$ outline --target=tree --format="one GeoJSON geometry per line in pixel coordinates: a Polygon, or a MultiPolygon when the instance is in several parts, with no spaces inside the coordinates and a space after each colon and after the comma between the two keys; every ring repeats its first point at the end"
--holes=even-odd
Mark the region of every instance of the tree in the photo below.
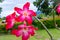
{"type": "Polygon", "coordinates": [[[1,6],[0,9],[0,15],[2,11],[2,10],[1,6]]]}
{"type": "MultiPolygon", "coordinates": [[[[48,13],[49,15],[49,11],[50,13],[52,9],[55,5],[54,4],[52,8],[49,8],[49,3],[48,5],[49,0],[35,0],[37,1],[33,2],[34,6],[35,6],[39,9],[36,10],[40,10],[47,15],[48,13]]],[[[54,1],[55,2],[57,0],[50,0],[50,2],[54,1]]]]}
{"type": "Polygon", "coordinates": [[[56,4],[60,3],[60,0],[54,0],[56,4]]]}
{"type": "MultiPolygon", "coordinates": [[[[1,15],[2,8],[0,6],[0,13],[1,15]]],[[[0,3],[4,1],[5,0],[0,0],[0,3]]]]}
{"type": "MultiPolygon", "coordinates": [[[[1,6],[0,9],[0,15],[2,11],[2,10],[1,6]]],[[[5,0],[0,0],[0,4],[1,3],[5,0]]],[[[1,19],[1,14],[0,17],[1,19]]]]}
{"type": "Polygon", "coordinates": [[[3,2],[5,0],[0,0],[0,2],[3,2]]]}

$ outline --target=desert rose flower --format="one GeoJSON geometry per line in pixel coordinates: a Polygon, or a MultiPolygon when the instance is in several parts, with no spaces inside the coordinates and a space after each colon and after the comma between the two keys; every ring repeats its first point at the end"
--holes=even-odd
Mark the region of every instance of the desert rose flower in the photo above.
{"type": "Polygon", "coordinates": [[[12,30],[12,34],[16,35],[17,37],[22,36],[22,40],[29,40],[27,39],[31,36],[34,36],[36,28],[34,28],[34,27],[30,25],[30,26],[25,25],[27,24],[23,24],[18,26],[18,30],[14,29],[16,30],[12,30]]]}
{"type": "Polygon", "coordinates": [[[56,11],[59,15],[60,13],[60,4],[59,4],[56,9],[56,11]]]}
{"type": "Polygon", "coordinates": [[[29,10],[30,3],[28,2],[23,6],[23,9],[16,7],[14,9],[17,13],[20,14],[20,16],[19,15],[17,19],[23,22],[23,21],[27,21],[28,22],[28,24],[32,24],[32,16],[36,16],[36,13],[33,10],[29,10]],[[19,18],[19,19],[18,18],[19,18]]]}
{"type": "Polygon", "coordinates": [[[16,13],[15,12],[11,14],[6,17],[6,30],[7,30],[13,27],[14,23],[15,23],[16,13]]]}

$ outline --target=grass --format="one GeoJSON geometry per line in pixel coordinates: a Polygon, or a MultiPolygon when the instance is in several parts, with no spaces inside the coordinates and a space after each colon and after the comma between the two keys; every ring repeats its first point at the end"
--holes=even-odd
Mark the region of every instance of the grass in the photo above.
{"type": "MultiPolygon", "coordinates": [[[[43,30],[40,30],[36,31],[36,32],[35,36],[30,37],[30,40],[49,40],[50,38],[46,32],[46,31],[42,29],[43,30]]],[[[0,40],[21,40],[21,37],[17,37],[12,35],[0,35],[0,40]]],[[[60,40],[60,30],[54,29],[49,29],[49,30],[53,36],[55,40],[59,40],[58,39],[60,40]]]]}

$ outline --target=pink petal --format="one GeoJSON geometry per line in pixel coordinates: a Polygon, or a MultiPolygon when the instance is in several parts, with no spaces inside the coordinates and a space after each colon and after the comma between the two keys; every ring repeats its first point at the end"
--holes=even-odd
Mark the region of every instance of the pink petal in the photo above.
{"type": "Polygon", "coordinates": [[[6,22],[13,21],[11,20],[15,19],[16,15],[15,11],[14,13],[7,16],[6,18],[6,22]]]}
{"type": "Polygon", "coordinates": [[[27,39],[31,36],[27,33],[29,32],[25,32],[24,34],[23,32],[22,39],[23,40],[29,40],[27,39]]]}
{"type": "Polygon", "coordinates": [[[32,24],[32,17],[28,16],[27,18],[26,16],[26,19],[28,23],[28,24],[32,24]]]}
{"type": "Polygon", "coordinates": [[[60,12],[60,6],[59,7],[58,6],[56,10],[59,14],[60,12]]]}
{"type": "Polygon", "coordinates": [[[56,8],[56,11],[59,15],[60,13],[60,3],[56,8]]]}
{"type": "Polygon", "coordinates": [[[26,26],[26,24],[21,24],[23,25],[19,25],[18,28],[19,29],[24,29],[26,26]]]}
{"type": "Polygon", "coordinates": [[[21,22],[20,18],[19,20],[20,17],[21,16],[15,18],[16,23],[17,22],[21,22]]]}
{"type": "Polygon", "coordinates": [[[6,22],[8,22],[12,20],[13,19],[9,16],[6,17],[6,22]]]}
{"type": "Polygon", "coordinates": [[[28,26],[28,33],[32,35],[30,36],[34,36],[35,32],[35,30],[38,30],[38,28],[35,28],[35,27],[31,25],[32,26],[28,26]]]}
{"type": "Polygon", "coordinates": [[[28,27],[34,30],[38,30],[38,28],[31,25],[32,26],[28,27]]]}
{"type": "Polygon", "coordinates": [[[6,23],[8,23],[14,21],[15,21],[15,19],[10,17],[8,18],[6,18],[6,23]]]}
{"type": "Polygon", "coordinates": [[[36,16],[36,14],[33,10],[29,10],[29,14],[30,12],[32,16],[36,16]]]}
{"type": "Polygon", "coordinates": [[[16,15],[15,11],[14,13],[11,14],[6,17],[6,24],[7,22],[6,27],[7,30],[13,27],[16,15]]]}
{"type": "Polygon", "coordinates": [[[12,30],[11,34],[16,35],[17,30],[15,29],[13,30],[12,30]]]}
{"type": "Polygon", "coordinates": [[[14,8],[14,9],[17,13],[22,14],[22,9],[17,7],[14,8]]]}
{"type": "Polygon", "coordinates": [[[22,34],[22,30],[18,30],[16,34],[17,38],[18,37],[22,34]]]}
{"type": "Polygon", "coordinates": [[[16,17],[16,13],[15,12],[10,15],[14,18],[16,17]]]}
{"type": "Polygon", "coordinates": [[[30,36],[34,36],[35,32],[34,33],[35,30],[33,26],[28,26],[28,33],[32,35],[30,36]]]}
{"type": "Polygon", "coordinates": [[[30,35],[31,33],[31,36],[34,36],[35,33],[33,29],[29,29],[28,31],[30,35]]]}
{"type": "Polygon", "coordinates": [[[6,24],[6,30],[11,29],[13,27],[14,23],[10,22],[6,24]]]}
{"type": "Polygon", "coordinates": [[[26,18],[22,15],[20,17],[19,15],[17,19],[19,19],[17,20],[23,22],[25,19],[26,18]]]}
{"type": "Polygon", "coordinates": [[[23,33],[21,32],[23,31],[19,30],[14,29],[16,30],[12,30],[12,34],[17,36],[18,37],[23,33]]]}
{"type": "Polygon", "coordinates": [[[28,2],[23,6],[23,10],[29,9],[30,3],[28,2]]]}

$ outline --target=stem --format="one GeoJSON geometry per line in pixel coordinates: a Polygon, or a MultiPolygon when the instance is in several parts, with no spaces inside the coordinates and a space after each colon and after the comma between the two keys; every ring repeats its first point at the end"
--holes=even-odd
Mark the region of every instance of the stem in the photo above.
{"type": "Polygon", "coordinates": [[[51,13],[53,14],[53,19],[54,25],[56,29],[60,30],[60,28],[57,26],[55,18],[54,11],[59,4],[57,5],[52,9],[51,13]],[[52,13],[52,12],[53,12],[54,13],[52,13]]]}
{"type": "Polygon", "coordinates": [[[42,25],[48,34],[50,36],[51,40],[54,40],[51,34],[48,30],[46,26],[36,17],[34,18],[38,20],[36,21],[39,21],[42,25]]]}
{"type": "Polygon", "coordinates": [[[60,29],[57,25],[56,22],[54,12],[53,15],[53,19],[54,25],[56,29],[60,30],[60,29]]]}

